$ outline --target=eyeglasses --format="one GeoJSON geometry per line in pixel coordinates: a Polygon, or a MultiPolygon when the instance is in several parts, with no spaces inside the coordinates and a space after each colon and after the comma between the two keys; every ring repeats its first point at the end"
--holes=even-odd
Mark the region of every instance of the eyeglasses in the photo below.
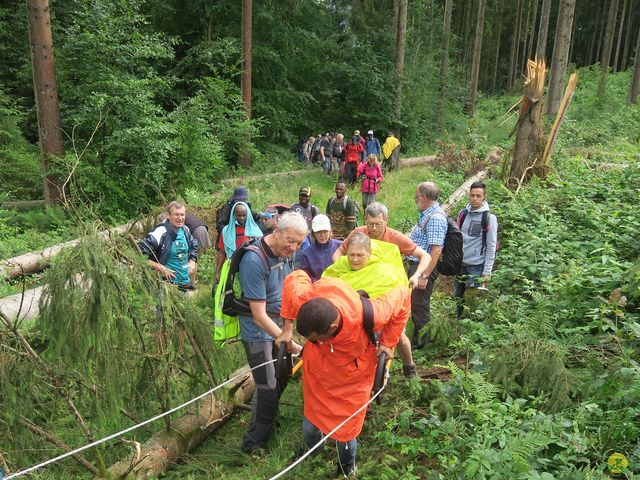
{"type": "Polygon", "coordinates": [[[375,229],[384,227],[384,222],[381,222],[377,223],[366,223],[367,228],[375,229]]]}
{"type": "Polygon", "coordinates": [[[416,200],[420,198],[420,197],[424,197],[426,195],[421,194],[419,195],[415,195],[414,198],[416,200]]]}

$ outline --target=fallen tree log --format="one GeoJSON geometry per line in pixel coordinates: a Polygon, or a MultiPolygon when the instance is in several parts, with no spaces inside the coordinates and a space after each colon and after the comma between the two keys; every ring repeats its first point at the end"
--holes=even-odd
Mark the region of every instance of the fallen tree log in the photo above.
{"type": "MultiPolygon", "coordinates": [[[[0,261],[0,268],[3,268],[8,277],[11,278],[26,274],[36,273],[44,269],[49,263],[51,259],[64,249],[75,246],[79,242],[79,238],[70,241],[55,245],[38,252],[32,252],[5,260],[0,261]]],[[[110,235],[141,231],[143,227],[142,221],[137,220],[99,233],[105,237],[110,235]]]]}
{"type": "Polygon", "coordinates": [[[108,469],[108,473],[114,478],[145,479],[155,478],[171,468],[181,461],[184,456],[202,443],[218,426],[232,415],[237,404],[246,404],[252,397],[255,387],[252,375],[246,366],[233,373],[231,377],[243,372],[247,372],[216,395],[212,394],[200,403],[194,412],[186,414],[171,423],[170,430],[157,433],[143,444],[134,459],[121,460],[108,469]]]}
{"type": "Polygon", "coordinates": [[[438,155],[430,155],[428,156],[417,157],[407,158],[401,158],[398,162],[398,168],[407,168],[417,166],[426,165],[436,160],[438,155]]]}
{"type": "Polygon", "coordinates": [[[0,313],[13,322],[21,323],[36,318],[39,314],[39,302],[43,292],[44,287],[41,286],[33,289],[27,290],[25,292],[0,299],[0,313]]]}
{"type": "Polygon", "coordinates": [[[449,214],[451,209],[456,206],[457,203],[468,195],[471,184],[477,181],[479,181],[486,177],[489,171],[485,169],[475,174],[469,178],[459,187],[450,195],[446,202],[441,205],[444,211],[449,214]]]}
{"type": "Polygon", "coordinates": [[[38,207],[45,206],[45,200],[26,200],[24,201],[6,201],[1,204],[1,208],[6,209],[26,210],[38,207]]]}

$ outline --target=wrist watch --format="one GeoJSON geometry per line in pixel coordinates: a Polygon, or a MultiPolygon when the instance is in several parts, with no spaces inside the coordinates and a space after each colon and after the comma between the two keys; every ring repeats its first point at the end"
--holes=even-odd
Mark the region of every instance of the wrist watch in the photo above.
{"type": "Polygon", "coordinates": [[[419,278],[424,279],[428,279],[429,277],[429,275],[427,275],[423,273],[424,274],[419,274],[419,276],[418,274],[419,278]]]}

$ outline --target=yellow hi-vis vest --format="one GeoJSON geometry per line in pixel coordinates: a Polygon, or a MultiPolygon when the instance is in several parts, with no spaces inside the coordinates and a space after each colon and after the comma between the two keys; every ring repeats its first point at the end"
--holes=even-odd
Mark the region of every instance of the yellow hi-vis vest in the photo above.
{"type": "Polygon", "coordinates": [[[214,299],[214,341],[217,346],[223,347],[228,340],[238,337],[240,331],[238,316],[231,316],[227,315],[222,312],[222,301],[224,297],[224,289],[231,262],[231,259],[226,259],[221,269],[220,280],[217,284],[214,299]]]}

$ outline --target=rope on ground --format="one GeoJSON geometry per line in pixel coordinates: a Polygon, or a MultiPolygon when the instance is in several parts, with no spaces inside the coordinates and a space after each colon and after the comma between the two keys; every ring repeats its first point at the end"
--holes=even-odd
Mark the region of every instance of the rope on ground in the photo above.
{"type": "Polygon", "coordinates": [[[133,426],[127,428],[123,430],[68,452],[26,469],[4,477],[4,480],[8,480],[22,476],[86,450],[121,436],[173,413],[187,406],[192,404],[225,386],[253,370],[275,362],[275,358],[240,373],[229,379],[221,384],[182,404],[133,426]]]}
{"type": "Polygon", "coordinates": [[[368,401],[342,422],[333,429],[316,444],[303,455],[290,465],[279,473],[270,478],[269,480],[276,480],[294,468],[312,454],[317,449],[327,441],[327,439],[341,428],[349,421],[372,403],[382,392],[386,388],[386,384],[384,384],[381,389],[372,396],[368,401]]]}

